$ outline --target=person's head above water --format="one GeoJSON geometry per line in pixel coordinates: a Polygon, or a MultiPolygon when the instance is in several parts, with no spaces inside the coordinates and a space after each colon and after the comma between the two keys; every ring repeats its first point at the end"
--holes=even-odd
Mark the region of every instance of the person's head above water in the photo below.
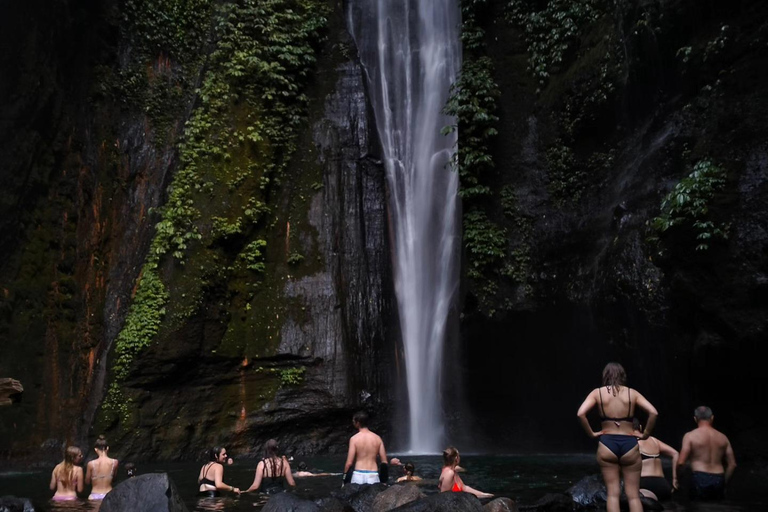
{"type": "Polygon", "coordinates": [[[404,469],[407,476],[413,476],[415,469],[414,463],[408,462],[404,465],[404,469]]]}
{"type": "Polygon", "coordinates": [[[134,463],[130,462],[127,462],[124,467],[128,478],[136,476],[136,467],[134,463]]]}
{"type": "Polygon", "coordinates": [[[209,458],[209,461],[222,463],[226,460],[227,456],[226,449],[223,447],[214,447],[209,450],[208,454],[209,458]]]}
{"type": "Polygon", "coordinates": [[[275,439],[270,439],[265,443],[264,454],[265,458],[278,458],[279,445],[275,439]]]}
{"type": "Polygon", "coordinates": [[[306,463],[302,461],[303,462],[299,462],[297,467],[299,471],[308,471],[308,468],[306,463]]]}
{"type": "Polygon", "coordinates": [[[358,428],[367,428],[368,424],[369,417],[366,412],[361,410],[357,412],[353,415],[353,424],[358,428]]]}
{"type": "Polygon", "coordinates": [[[712,411],[710,407],[704,406],[700,406],[695,409],[694,414],[694,418],[697,423],[703,421],[708,422],[712,422],[714,416],[712,411]]]}
{"type": "Polygon", "coordinates": [[[617,387],[621,387],[626,385],[627,379],[626,373],[622,365],[616,362],[610,362],[604,367],[602,375],[602,383],[604,386],[617,387]]]}
{"type": "Polygon", "coordinates": [[[99,435],[99,436],[95,443],[94,448],[97,452],[106,452],[109,450],[109,446],[107,441],[104,435],[99,435]]]}
{"type": "Polygon", "coordinates": [[[82,452],[80,448],[76,446],[68,446],[65,451],[64,456],[64,460],[65,464],[71,465],[78,464],[79,460],[83,456],[82,452]]]}
{"type": "Polygon", "coordinates": [[[452,467],[458,465],[460,458],[459,451],[454,447],[450,446],[443,451],[443,465],[446,467],[452,467]]]}

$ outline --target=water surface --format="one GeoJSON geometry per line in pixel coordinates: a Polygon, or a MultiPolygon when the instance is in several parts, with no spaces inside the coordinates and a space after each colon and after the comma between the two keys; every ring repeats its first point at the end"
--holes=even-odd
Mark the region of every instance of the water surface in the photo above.
{"type": "MultiPolygon", "coordinates": [[[[461,476],[468,485],[497,495],[510,497],[522,505],[534,503],[548,493],[563,492],[584,476],[600,472],[593,455],[514,455],[496,456],[462,455],[462,465],[468,470],[461,476]]],[[[139,474],[154,472],[168,472],[190,511],[219,510],[233,512],[258,510],[269,498],[258,493],[248,494],[237,498],[227,493],[227,497],[198,499],[196,480],[201,463],[148,463],[138,464],[139,474]]],[[[740,512],[768,510],[768,492],[765,488],[766,469],[740,465],[729,487],[729,501],[712,504],[689,504],[682,493],[664,507],[673,511],[718,512],[735,511],[740,512]]],[[[52,492],[48,490],[51,469],[0,473],[0,494],[29,497],[40,511],[98,511],[98,504],[85,501],[57,503],[49,502],[52,492]]],[[[298,478],[295,494],[308,499],[320,499],[341,487],[341,476],[298,478]]],[[[420,485],[425,493],[435,492],[441,465],[441,457],[398,455],[402,461],[412,461],[416,466],[418,475],[425,479],[420,485]]],[[[257,460],[241,460],[225,468],[225,483],[245,489],[252,483],[257,460]]],[[[314,471],[340,472],[343,467],[344,458],[339,456],[302,458],[314,471]]],[[[390,477],[396,477],[402,474],[397,468],[392,468],[390,477]]]]}

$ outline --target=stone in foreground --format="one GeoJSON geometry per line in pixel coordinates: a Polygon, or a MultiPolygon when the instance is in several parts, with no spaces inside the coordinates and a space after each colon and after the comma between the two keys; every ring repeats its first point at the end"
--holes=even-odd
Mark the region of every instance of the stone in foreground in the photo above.
{"type": "Polygon", "coordinates": [[[166,473],[152,473],[130,478],[117,485],[103,500],[99,512],[188,512],[174,484],[166,473]]]}

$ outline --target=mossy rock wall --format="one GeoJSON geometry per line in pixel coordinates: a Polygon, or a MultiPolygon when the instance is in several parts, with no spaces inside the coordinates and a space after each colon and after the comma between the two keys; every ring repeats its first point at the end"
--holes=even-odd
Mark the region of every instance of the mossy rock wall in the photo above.
{"type": "Polygon", "coordinates": [[[38,113],[40,126],[59,122],[45,134],[30,133],[27,142],[41,154],[30,162],[2,146],[12,169],[2,176],[10,185],[3,208],[16,215],[3,225],[3,235],[23,234],[6,252],[0,331],[17,365],[4,358],[0,373],[21,377],[26,390],[21,405],[2,411],[5,440],[0,451],[40,456],[37,446],[48,446],[52,459],[66,442],[85,445],[94,433],[105,432],[123,457],[194,458],[213,443],[224,443],[243,454],[259,454],[263,440],[276,436],[296,453],[339,448],[352,411],[363,406],[386,411],[390,403],[393,330],[383,168],[366,154],[374,154],[362,75],[344,25],[341,2],[275,0],[226,2],[158,0],[112,4],[91,12],[65,3],[60,7],[69,23],[58,39],[41,46],[37,40],[57,18],[45,18],[24,44],[30,54],[48,56],[63,70],[74,62],[89,74],[60,76],[38,64],[21,76],[4,111],[17,112],[20,104],[38,108],[34,97],[23,95],[23,80],[48,80],[53,100],[66,105],[38,113]],[[57,60],[56,46],[79,31],[109,43],[99,61],[57,60]],[[40,179],[16,184],[15,175],[36,172],[40,179]]]}

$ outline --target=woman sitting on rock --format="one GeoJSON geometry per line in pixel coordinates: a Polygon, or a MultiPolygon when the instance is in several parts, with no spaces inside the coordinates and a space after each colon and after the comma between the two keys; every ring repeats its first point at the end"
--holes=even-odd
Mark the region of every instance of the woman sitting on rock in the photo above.
{"type": "Polygon", "coordinates": [[[464,484],[456,469],[460,461],[460,456],[458,450],[454,447],[447,447],[443,453],[443,466],[438,486],[441,492],[466,492],[474,495],[480,498],[488,498],[493,497],[493,494],[485,493],[474,489],[464,484]]]}
{"type": "Polygon", "coordinates": [[[50,489],[56,491],[52,499],[55,501],[68,501],[77,499],[77,493],[83,491],[83,473],[82,468],[77,465],[82,461],[83,457],[81,450],[77,447],[73,446],[68,446],[65,452],[64,460],[56,466],[52,472],[50,484],[50,489]]]}
{"type": "Polygon", "coordinates": [[[89,462],[87,468],[85,479],[86,484],[92,485],[91,493],[88,498],[90,500],[102,500],[112,488],[111,484],[117,470],[118,460],[108,457],[109,446],[104,436],[100,435],[95,444],[94,449],[98,456],[98,458],[89,462]]]}
{"type": "Polygon", "coordinates": [[[219,490],[228,490],[240,494],[240,489],[236,487],[228,485],[223,482],[224,463],[229,459],[225,448],[214,447],[209,452],[210,461],[201,468],[198,479],[199,491],[199,496],[216,497],[220,496],[219,490]]]}
{"type": "Polygon", "coordinates": [[[265,456],[257,465],[254,480],[252,484],[245,492],[249,492],[259,489],[264,484],[261,492],[268,494],[279,492],[284,490],[283,481],[287,482],[291,486],[295,486],[296,484],[292,474],[290,465],[286,457],[278,455],[278,444],[276,440],[270,438],[265,445],[265,456]]]}

